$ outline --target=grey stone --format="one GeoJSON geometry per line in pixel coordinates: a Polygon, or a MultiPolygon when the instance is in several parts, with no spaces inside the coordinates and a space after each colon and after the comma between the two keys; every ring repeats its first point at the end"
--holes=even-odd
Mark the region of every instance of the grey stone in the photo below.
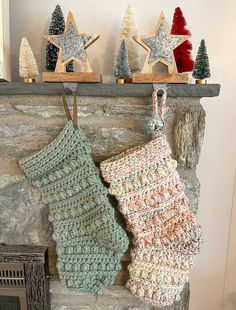
{"type": "Polygon", "coordinates": [[[205,124],[205,112],[203,109],[198,111],[190,111],[192,110],[185,111],[181,111],[176,114],[176,118],[174,126],[174,133],[173,137],[174,141],[174,149],[175,157],[180,165],[187,169],[194,168],[197,166],[199,159],[204,136],[205,124]]]}
{"type": "Polygon", "coordinates": [[[87,135],[89,141],[91,145],[94,156],[95,161],[99,162],[122,152],[148,140],[146,136],[135,131],[131,129],[121,128],[114,128],[116,127],[108,128],[102,128],[98,131],[94,130],[94,128],[90,128],[86,126],[84,129],[87,135]]]}
{"type": "Polygon", "coordinates": [[[117,307],[112,305],[98,305],[92,305],[72,306],[63,306],[53,305],[52,303],[51,310],[117,310],[117,307]]]}
{"type": "Polygon", "coordinates": [[[48,221],[48,210],[46,206],[42,204],[40,194],[37,189],[31,186],[25,178],[21,176],[16,176],[12,177],[7,175],[2,175],[0,178],[0,211],[1,215],[0,220],[0,242],[10,244],[30,244],[51,245],[51,226],[48,221]]]}
{"type": "Polygon", "coordinates": [[[2,147],[1,158],[5,159],[14,158],[20,159],[20,158],[49,144],[53,140],[52,137],[56,137],[60,131],[60,127],[41,127],[34,124],[33,123],[28,125],[23,124],[23,120],[21,125],[20,123],[16,124],[3,125],[0,127],[1,145],[2,147]]]}
{"type": "Polygon", "coordinates": [[[0,105],[0,115],[2,116],[12,113],[12,109],[13,110],[9,105],[10,104],[2,103],[0,105]]]}
{"type": "MultiPolygon", "coordinates": [[[[2,151],[1,158],[10,159],[16,158],[18,159],[22,157],[46,146],[58,135],[62,128],[57,126],[52,127],[40,126],[33,124],[23,125],[19,124],[18,126],[12,125],[8,125],[0,127],[0,134],[2,141],[3,150],[2,151]]],[[[111,127],[109,128],[98,127],[98,125],[93,127],[85,125],[81,121],[81,125],[84,129],[87,135],[88,141],[91,144],[95,161],[99,162],[100,161],[117,154],[127,149],[147,141],[147,137],[145,135],[128,128],[111,127]]]]}
{"type": "Polygon", "coordinates": [[[60,309],[64,309],[63,307],[70,309],[70,308],[74,309],[75,305],[80,309],[79,307],[86,307],[89,309],[100,309],[102,310],[111,307],[109,308],[119,310],[132,309],[139,309],[146,310],[151,309],[149,305],[145,304],[138,299],[133,296],[125,287],[121,286],[114,286],[100,290],[97,294],[82,293],[72,290],[66,288],[61,285],[60,281],[51,281],[50,289],[52,298],[52,307],[60,309]]]}
{"type": "Polygon", "coordinates": [[[190,203],[189,204],[190,209],[193,213],[197,214],[198,206],[199,202],[200,188],[200,183],[196,175],[196,171],[194,169],[190,169],[186,170],[180,167],[178,167],[178,171],[181,178],[185,186],[185,191],[186,195],[188,198],[190,203]]]}

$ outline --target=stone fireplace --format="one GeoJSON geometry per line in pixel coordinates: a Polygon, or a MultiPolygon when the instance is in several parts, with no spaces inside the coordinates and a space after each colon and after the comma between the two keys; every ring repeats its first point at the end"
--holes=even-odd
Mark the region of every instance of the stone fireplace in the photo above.
{"type": "MultiPolygon", "coordinates": [[[[122,268],[117,275],[114,286],[104,289],[95,294],[80,293],[64,288],[59,281],[56,266],[56,256],[55,245],[52,239],[52,227],[48,220],[48,208],[43,203],[39,192],[24,176],[18,165],[18,160],[27,154],[44,147],[58,135],[66,121],[61,98],[62,84],[52,84],[24,85],[16,83],[0,83],[0,134],[1,138],[0,167],[0,210],[1,214],[0,233],[0,242],[8,244],[19,244],[47,246],[49,250],[49,268],[52,278],[50,282],[51,302],[52,310],[153,310],[157,308],[145,304],[131,295],[124,285],[128,277],[127,266],[130,260],[129,251],[122,257],[122,268]]],[[[80,84],[78,88],[78,122],[83,127],[93,151],[94,160],[98,163],[103,160],[141,143],[147,141],[147,125],[151,116],[151,106],[150,97],[152,90],[152,85],[145,85],[80,84]]],[[[173,156],[178,160],[178,170],[185,184],[192,211],[196,214],[198,207],[200,185],[196,175],[196,167],[198,162],[204,134],[205,113],[200,103],[200,97],[217,96],[220,89],[219,85],[171,85],[168,91],[168,106],[166,118],[165,130],[173,152],[173,156]]],[[[162,309],[168,310],[188,309],[189,295],[189,286],[186,285],[180,302],[162,309]]],[[[69,96],[73,90],[73,86],[65,85],[66,91],[69,96]]],[[[121,215],[117,213],[117,220],[124,226],[124,221],[121,215]]],[[[72,97],[68,96],[69,102],[72,97]]]]}

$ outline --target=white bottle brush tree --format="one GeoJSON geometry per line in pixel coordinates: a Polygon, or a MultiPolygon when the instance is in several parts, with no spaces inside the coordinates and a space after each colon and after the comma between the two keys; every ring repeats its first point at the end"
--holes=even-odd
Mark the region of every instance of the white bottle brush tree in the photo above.
{"type": "Polygon", "coordinates": [[[120,79],[124,79],[132,77],[131,76],[131,71],[129,65],[129,61],[127,48],[125,40],[123,39],[121,42],[119,50],[117,55],[116,62],[115,64],[113,74],[114,72],[114,76],[120,79]]]}
{"type": "Polygon", "coordinates": [[[141,69],[141,65],[139,47],[136,43],[133,38],[133,36],[137,35],[137,28],[135,24],[133,11],[132,10],[130,6],[128,6],[128,7],[122,21],[122,24],[117,38],[115,50],[114,65],[115,69],[117,56],[121,45],[122,40],[125,39],[128,51],[130,68],[131,72],[140,71],[141,69]]]}
{"type": "Polygon", "coordinates": [[[33,53],[28,41],[25,37],[23,37],[21,43],[20,47],[19,64],[19,76],[25,79],[31,78],[33,79],[37,76],[39,75],[37,64],[33,53]]]}

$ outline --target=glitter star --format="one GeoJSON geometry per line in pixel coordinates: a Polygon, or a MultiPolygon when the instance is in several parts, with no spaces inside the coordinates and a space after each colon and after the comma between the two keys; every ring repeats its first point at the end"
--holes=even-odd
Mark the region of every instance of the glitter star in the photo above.
{"type": "Polygon", "coordinates": [[[74,25],[70,22],[66,32],[64,36],[62,37],[56,38],[55,37],[53,41],[62,49],[62,62],[64,62],[73,56],[79,60],[84,61],[86,57],[85,48],[86,44],[88,43],[91,38],[91,35],[82,34],[78,34],[73,26],[74,25]]]}
{"type": "Polygon", "coordinates": [[[159,28],[155,37],[152,37],[144,39],[143,38],[143,42],[149,47],[151,51],[149,59],[149,63],[153,63],[154,62],[160,58],[162,58],[171,63],[174,63],[175,59],[174,60],[173,49],[176,48],[179,44],[180,41],[182,44],[182,38],[169,36],[165,31],[163,25],[161,24],[159,28]]]}
{"type": "Polygon", "coordinates": [[[168,66],[169,73],[177,72],[175,60],[173,50],[190,37],[187,35],[172,35],[169,33],[165,18],[163,12],[162,12],[158,21],[155,34],[150,36],[135,36],[134,39],[144,48],[148,51],[144,65],[141,73],[151,72],[152,66],[158,62],[160,62],[168,66]]]}
{"type": "Polygon", "coordinates": [[[91,69],[89,64],[87,55],[85,50],[100,37],[98,36],[100,35],[92,34],[79,33],[73,16],[71,12],[69,12],[66,23],[64,33],[60,35],[50,35],[45,38],[49,41],[54,45],[59,48],[58,59],[56,69],[55,71],[61,71],[61,68],[64,68],[64,65],[68,64],[69,62],[74,61],[80,64],[83,72],[84,71],[88,72],[92,70],[91,69]]]}

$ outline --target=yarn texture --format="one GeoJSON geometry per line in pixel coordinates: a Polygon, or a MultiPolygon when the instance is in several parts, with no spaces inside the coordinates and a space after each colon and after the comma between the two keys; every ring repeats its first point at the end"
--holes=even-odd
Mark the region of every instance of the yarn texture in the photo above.
{"type": "MultiPolygon", "coordinates": [[[[178,163],[172,159],[170,147],[164,134],[155,127],[155,138],[146,144],[138,146],[102,162],[100,166],[104,180],[110,184],[109,193],[115,196],[119,203],[119,209],[126,219],[127,227],[132,233],[134,246],[131,252],[131,263],[128,268],[130,277],[126,285],[134,295],[153,305],[160,306],[170,305],[180,299],[180,294],[189,277],[189,271],[192,266],[195,255],[199,253],[201,242],[201,230],[196,221],[196,217],[189,209],[189,202],[184,192],[184,186],[176,169],[178,163]]],[[[162,107],[161,111],[166,110],[162,107]]]]}
{"type": "Polygon", "coordinates": [[[88,146],[84,132],[80,127],[75,128],[71,119],[56,139],[43,149],[20,160],[20,166],[32,183],[41,190],[44,202],[48,204],[50,213],[49,218],[53,225],[53,237],[56,243],[58,257],[57,266],[61,281],[69,288],[77,289],[83,292],[95,292],[105,286],[113,284],[116,273],[121,268],[120,263],[121,256],[127,250],[129,241],[125,232],[116,222],[114,216],[114,210],[107,197],[108,192],[100,180],[99,172],[92,160],[90,147],[88,146]]]}

